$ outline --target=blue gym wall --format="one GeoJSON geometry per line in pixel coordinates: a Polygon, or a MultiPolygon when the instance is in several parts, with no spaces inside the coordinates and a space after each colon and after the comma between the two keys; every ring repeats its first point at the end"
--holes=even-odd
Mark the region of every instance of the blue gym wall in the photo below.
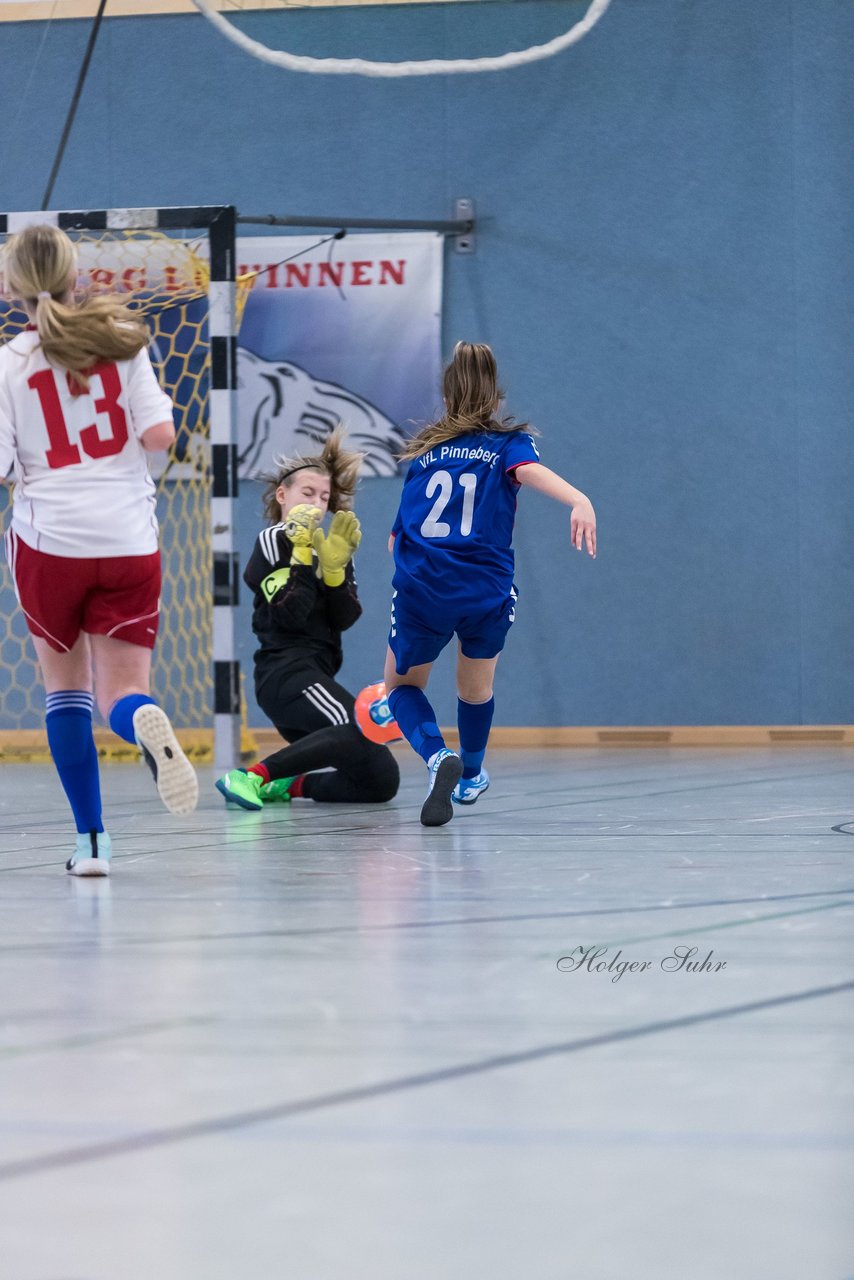
{"type": "MultiPolygon", "coordinates": [[[[446,254],[444,349],[462,336],[494,345],[513,412],[541,428],[543,460],[592,495],[600,518],[600,556],[594,564],[569,549],[566,511],[528,492],[521,496],[516,538],[521,607],[498,677],[498,724],[838,723],[854,720],[854,594],[851,590],[854,367],[850,353],[854,283],[851,65],[854,60],[854,7],[849,0],[615,0],[604,20],[579,46],[551,60],[497,75],[380,81],[292,75],[249,60],[196,15],[107,20],[52,204],[61,208],[234,202],[242,212],[402,218],[448,218],[457,195],[475,199],[479,217],[477,255],[446,254]]],[[[587,4],[533,1],[321,10],[247,15],[240,24],[264,42],[307,54],[388,58],[482,55],[546,41],[580,17],[587,4]]],[[[88,22],[0,25],[0,209],[38,208],[88,32],[88,22]]],[[[359,507],[366,531],[358,566],[366,616],[351,634],[344,675],[353,689],[379,676],[384,652],[390,569],[384,545],[400,487],[393,481],[365,483],[359,507]]],[[[257,490],[247,485],[241,501],[241,544],[246,555],[259,522],[257,490]]],[[[450,662],[435,683],[440,720],[452,718],[450,662]]],[[[246,609],[241,615],[247,668],[252,648],[246,609]]]]}

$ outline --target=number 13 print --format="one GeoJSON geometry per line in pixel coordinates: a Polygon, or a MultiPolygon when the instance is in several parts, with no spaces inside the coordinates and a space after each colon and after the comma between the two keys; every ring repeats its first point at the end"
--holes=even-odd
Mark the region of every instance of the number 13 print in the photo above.
{"type": "MultiPolygon", "coordinates": [[[[87,372],[89,377],[99,377],[104,395],[94,401],[95,412],[108,418],[110,433],[103,437],[99,435],[97,426],[93,423],[80,431],[79,443],[87,457],[97,459],[120,453],[128,439],[127,419],[119,400],[122,388],[119,373],[114,363],[103,363],[95,366],[87,372]]],[[[70,441],[53,369],[44,369],[28,378],[28,384],[38,395],[50,443],[45,457],[50,468],[57,469],[81,463],[80,449],[70,441]]],[[[69,387],[74,391],[75,385],[68,374],[69,387]]]]}

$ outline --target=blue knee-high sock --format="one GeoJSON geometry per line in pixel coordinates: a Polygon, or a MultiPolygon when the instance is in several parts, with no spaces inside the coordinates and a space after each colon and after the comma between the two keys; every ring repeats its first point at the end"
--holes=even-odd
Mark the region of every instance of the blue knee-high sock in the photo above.
{"type": "Polygon", "coordinates": [[[460,752],[463,763],[463,779],[475,778],[481,770],[493,717],[495,704],[491,697],[488,702],[473,704],[458,698],[458,725],[460,740],[460,752]]]}
{"type": "Polygon", "coordinates": [[[402,732],[417,753],[428,763],[431,757],[446,745],[436,722],[435,712],[423,691],[413,686],[402,685],[395,688],[388,695],[389,707],[402,732]]]}
{"type": "Polygon", "coordinates": [[[112,731],[118,736],[133,745],[136,741],[133,728],[133,715],[139,707],[149,704],[157,705],[154,699],[147,695],[137,694],[129,694],[119,699],[114,703],[109,712],[109,724],[112,731]]]}
{"type": "Polygon", "coordinates": [[[46,700],[46,723],[49,748],[63,787],[72,809],[78,833],[103,832],[97,748],[95,746],[92,730],[93,696],[85,691],[70,690],[48,694],[46,700]]]}

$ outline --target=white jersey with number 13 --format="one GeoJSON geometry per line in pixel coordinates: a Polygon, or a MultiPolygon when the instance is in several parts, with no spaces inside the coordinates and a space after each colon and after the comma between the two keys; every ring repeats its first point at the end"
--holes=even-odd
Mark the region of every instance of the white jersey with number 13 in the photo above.
{"type": "Polygon", "coordinates": [[[28,546],[52,555],[80,558],[144,555],[157,551],[155,491],[140,438],[150,427],[172,419],[172,402],[159,385],[146,349],[126,361],[98,363],[90,373],[88,391],[80,392],[66,371],[47,363],[36,332],[29,328],[0,349],[0,476],[6,476],[14,465],[15,487],[11,527],[28,546]]]}

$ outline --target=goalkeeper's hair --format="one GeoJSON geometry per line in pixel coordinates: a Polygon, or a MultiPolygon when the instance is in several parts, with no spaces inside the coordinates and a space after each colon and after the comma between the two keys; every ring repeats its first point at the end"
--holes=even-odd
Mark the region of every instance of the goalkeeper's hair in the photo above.
{"type": "Polygon", "coordinates": [[[49,363],[67,370],[81,388],[88,389],[87,372],[98,362],[130,359],[149,344],[149,336],[145,323],[115,295],[99,294],[87,296],[76,306],[72,296],[76,280],[77,260],[74,244],[60,228],[49,225],[29,225],[10,238],[5,251],[6,276],[10,290],[34,310],[35,322],[42,350],[49,363]]]}
{"type": "Polygon", "coordinates": [[[400,460],[409,460],[419,456],[436,446],[460,435],[475,433],[509,433],[533,430],[528,424],[516,422],[512,417],[496,418],[504,394],[499,385],[497,366],[493,352],[488,345],[462,342],[456,344],[452,360],[444,370],[443,393],[446,411],[438,421],[425,427],[410,439],[399,455],[400,460]]]}
{"type": "Polygon", "coordinates": [[[297,473],[308,470],[327,475],[330,481],[329,512],[351,509],[356,489],[359,471],[364,454],[345,450],[342,446],[347,432],[340,425],[327,438],[319,455],[290,457],[278,455],[275,459],[275,474],[269,476],[263,499],[265,515],[273,524],[281,519],[281,508],[276,496],[277,489],[283,485],[288,489],[295,482],[297,473]]]}

